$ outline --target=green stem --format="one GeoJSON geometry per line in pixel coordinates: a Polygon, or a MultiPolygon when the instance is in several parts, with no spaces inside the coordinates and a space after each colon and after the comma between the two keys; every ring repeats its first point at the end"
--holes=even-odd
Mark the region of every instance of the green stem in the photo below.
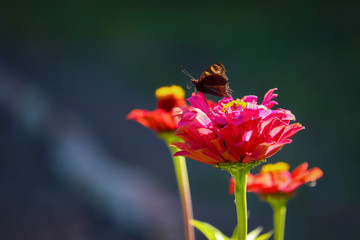
{"type": "MultiPolygon", "coordinates": [[[[193,214],[190,189],[187,170],[186,161],[185,157],[181,156],[172,156],[173,160],[174,166],[178,187],[181,202],[182,206],[183,215],[185,226],[186,240],[195,240],[194,226],[190,222],[193,218],[193,214]]],[[[175,142],[180,142],[181,140],[180,138],[176,137],[174,132],[166,132],[164,133],[159,133],[159,137],[163,139],[168,145],[175,142]]],[[[176,147],[172,147],[168,146],[172,155],[179,151],[176,147]]]]}
{"type": "Polygon", "coordinates": [[[273,210],[274,231],[274,240],[283,240],[284,238],[285,229],[286,209],[286,205],[288,200],[288,196],[271,196],[271,195],[267,197],[267,200],[270,204],[273,210]]]}
{"type": "Polygon", "coordinates": [[[246,168],[242,169],[238,169],[231,171],[230,172],[233,177],[234,177],[235,183],[235,197],[237,214],[238,226],[238,240],[246,240],[247,236],[247,209],[246,194],[247,176],[250,171],[250,169],[246,168]]]}
{"type": "MultiPolygon", "coordinates": [[[[194,232],[194,228],[190,222],[193,218],[193,215],[190,188],[189,185],[187,169],[185,157],[179,156],[173,156],[173,159],[177,182],[180,196],[182,205],[184,219],[185,225],[186,239],[189,240],[193,240],[195,239],[194,232]]],[[[174,147],[170,147],[171,152],[172,154],[177,153],[178,149],[174,147]]]]}

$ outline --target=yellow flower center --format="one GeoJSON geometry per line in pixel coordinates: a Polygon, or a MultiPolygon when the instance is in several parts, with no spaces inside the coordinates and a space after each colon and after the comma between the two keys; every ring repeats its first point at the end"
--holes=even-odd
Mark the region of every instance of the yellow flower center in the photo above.
{"type": "Polygon", "coordinates": [[[288,164],[284,162],[279,162],[274,164],[270,164],[264,165],[261,169],[261,173],[278,172],[284,172],[288,171],[290,167],[289,164],[288,164]]]}
{"type": "Polygon", "coordinates": [[[240,105],[242,108],[246,108],[247,104],[247,103],[240,99],[236,99],[238,100],[235,100],[226,104],[223,106],[223,110],[221,111],[226,112],[226,111],[228,108],[231,108],[231,110],[236,110],[240,105]]]}
{"type": "Polygon", "coordinates": [[[159,88],[156,90],[155,95],[158,100],[161,100],[170,98],[179,99],[183,99],[185,96],[185,92],[183,88],[179,86],[175,85],[169,86],[171,87],[166,86],[159,88]]]}

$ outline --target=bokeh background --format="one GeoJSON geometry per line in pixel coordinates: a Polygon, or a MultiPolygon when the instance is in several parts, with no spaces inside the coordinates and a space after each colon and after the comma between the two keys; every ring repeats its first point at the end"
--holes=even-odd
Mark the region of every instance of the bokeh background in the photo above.
{"type": "MultiPolygon", "coordinates": [[[[360,54],[359,4],[354,1],[156,1],[4,1],[0,9],[0,240],[55,240],[184,239],[181,212],[172,163],[167,147],[149,130],[134,122],[126,120],[126,114],[135,108],[154,109],[156,104],[154,92],[159,86],[176,84],[185,87],[191,82],[178,68],[181,64],[196,77],[212,64],[220,61],[226,65],[234,98],[253,93],[261,98],[269,88],[277,87],[279,107],[290,109],[307,129],[295,136],[293,141],[268,162],[287,161],[294,167],[305,161],[322,168],[325,174],[315,188],[303,187],[288,205],[286,239],[298,240],[303,239],[357,239],[360,233],[359,174],[358,146],[359,126],[358,90],[360,54]]],[[[236,222],[234,199],[228,192],[229,174],[189,159],[188,168],[192,192],[195,218],[213,224],[229,236],[236,222]]],[[[248,194],[249,229],[262,225],[267,232],[272,228],[271,208],[252,194],[248,194]]],[[[196,239],[206,239],[197,230],[196,239]]]]}

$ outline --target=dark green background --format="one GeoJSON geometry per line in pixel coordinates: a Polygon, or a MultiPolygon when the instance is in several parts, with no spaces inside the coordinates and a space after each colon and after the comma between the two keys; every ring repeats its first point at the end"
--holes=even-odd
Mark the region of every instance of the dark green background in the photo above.
{"type": "MultiPolygon", "coordinates": [[[[295,136],[293,141],[268,162],[287,161],[294,167],[305,161],[312,167],[317,166],[324,170],[324,175],[315,188],[303,187],[295,198],[289,202],[286,235],[286,239],[357,239],[360,213],[358,172],[360,166],[357,155],[359,127],[358,87],[360,55],[359,3],[347,1],[241,1],[226,2],[216,1],[145,1],[105,1],[99,2],[73,1],[49,2],[10,1],[1,4],[0,15],[0,83],[6,81],[14,83],[11,78],[5,79],[9,74],[22,84],[31,84],[46,96],[48,101],[73,112],[89,126],[100,143],[114,158],[147,174],[165,191],[176,199],[177,190],[169,153],[165,146],[151,131],[124,118],[134,108],[155,109],[154,90],[160,86],[176,84],[186,87],[191,81],[178,70],[181,64],[196,77],[212,64],[220,61],[226,66],[234,98],[254,94],[261,99],[268,89],[277,87],[279,107],[291,110],[306,129],[295,136]]],[[[2,97],[0,108],[1,118],[0,165],[0,239],[151,239],[147,234],[153,231],[145,219],[138,231],[127,228],[125,224],[113,221],[104,212],[99,213],[77,187],[56,174],[56,167],[52,166],[51,145],[43,135],[29,131],[22,123],[21,118],[2,97]],[[88,222],[69,231],[69,221],[80,216],[88,222]],[[41,234],[45,229],[51,229],[45,234],[41,234]]],[[[228,174],[188,159],[195,218],[209,222],[230,235],[236,221],[233,199],[228,193],[228,174]]],[[[249,221],[250,230],[262,224],[267,232],[271,228],[271,209],[250,193],[248,203],[251,214],[249,221]]],[[[174,239],[182,239],[182,226],[174,230],[174,239]]],[[[180,205],[176,202],[174,212],[179,213],[180,205]]],[[[129,191],[137,192],[128,181],[129,191]]],[[[197,239],[204,238],[197,232],[197,239]]]]}

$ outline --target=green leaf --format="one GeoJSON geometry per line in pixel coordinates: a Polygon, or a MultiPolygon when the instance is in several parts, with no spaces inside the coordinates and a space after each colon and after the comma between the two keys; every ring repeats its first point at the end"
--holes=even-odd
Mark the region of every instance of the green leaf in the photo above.
{"type": "MultiPolygon", "coordinates": [[[[269,239],[272,235],[272,231],[270,231],[267,233],[263,234],[259,236],[260,233],[262,232],[263,228],[264,227],[260,226],[250,232],[247,236],[247,240],[265,240],[269,239]]],[[[236,235],[235,238],[230,239],[232,240],[237,240],[236,235]]]]}
{"type": "Polygon", "coordinates": [[[270,238],[272,236],[273,232],[274,231],[270,231],[266,233],[261,235],[254,240],[266,240],[270,238]]]}
{"type": "Polygon", "coordinates": [[[194,226],[204,234],[208,239],[209,240],[228,240],[230,239],[221,232],[221,231],[209,224],[208,223],[195,220],[191,220],[191,224],[194,226]]]}
{"type": "Polygon", "coordinates": [[[247,239],[248,240],[255,240],[258,235],[260,234],[263,229],[264,228],[260,226],[250,232],[249,234],[248,232],[247,239]]]}
{"type": "MultiPolygon", "coordinates": [[[[231,238],[229,238],[222,233],[221,231],[209,224],[208,223],[196,220],[191,220],[191,224],[194,226],[206,236],[208,240],[237,240],[238,228],[236,227],[231,238]]],[[[250,232],[247,236],[247,240],[267,240],[271,237],[273,232],[271,231],[268,232],[259,236],[263,229],[264,228],[260,226],[250,232]]]]}

